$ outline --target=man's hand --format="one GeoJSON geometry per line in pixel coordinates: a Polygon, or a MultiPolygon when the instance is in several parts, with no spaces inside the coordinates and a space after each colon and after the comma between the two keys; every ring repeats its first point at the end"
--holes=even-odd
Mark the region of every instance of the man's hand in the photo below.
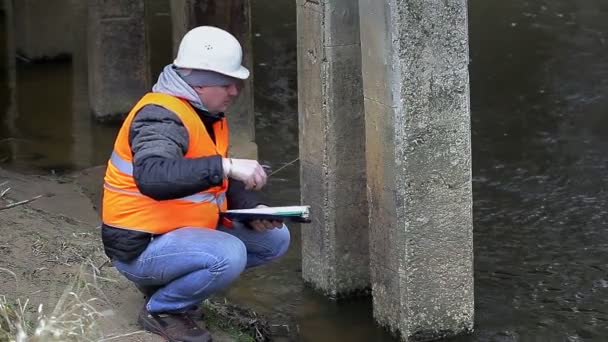
{"type": "Polygon", "coordinates": [[[244,159],[224,158],[222,162],[224,170],[225,176],[244,182],[246,190],[259,190],[266,184],[267,178],[266,173],[260,164],[255,160],[244,159]]]}
{"type": "MultiPolygon", "coordinates": [[[[277,228],[282,228],[283,226],[283,221],[277,220],[270,221],[268,220],[253,220],[249,222],[249,224],[253,229],[259,232],[263,232],[277,228]]],[[[259,205],[255,208],[263,208],[268,206],[263,205],[259,205]]]]}

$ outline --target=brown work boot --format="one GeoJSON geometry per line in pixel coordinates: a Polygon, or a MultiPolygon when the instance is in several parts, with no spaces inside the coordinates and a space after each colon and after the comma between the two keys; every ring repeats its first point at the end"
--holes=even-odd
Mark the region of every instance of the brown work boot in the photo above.
{"type": "Polygon", "coordinates": [[[140,313],[138,321],[144,330],[160,335],[170,342],[212,342],[211,334],[205,329],[199,327],[187,313],[154,313],[148,312],[145,306],[140,313]]]}

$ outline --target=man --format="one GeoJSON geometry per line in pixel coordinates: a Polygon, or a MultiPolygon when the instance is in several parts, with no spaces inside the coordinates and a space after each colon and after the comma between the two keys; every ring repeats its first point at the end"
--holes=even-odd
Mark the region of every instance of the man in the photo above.
{"type": "Polygon", "coordinates": [[[221,220],[219,213],[228,209],[239,209],[263,206],[254,193],[265,185],[267,175],[256,160],[227,158],[228,130],[224,112],[238,95],[241,82],[249,77],[249,72],[242,64],[242,48],[230,33],[214,27],[202,26],[189,31],[182,39],[175,62],[165,67],[151,93],[145,95],[130,112],[118,134],[106,172],[104,187],[102,239],[106,253],[117,269],[146,295],[146,303],[139,316],[139,322],[144,329],[162,336],[171,341],[211,341],[211,334],[193,320],[201,301],[233,282],[245,268],[260,265],[283,255],[289,246],[290,234],[282,222],[254,221],[245,225],[221,220]]]}

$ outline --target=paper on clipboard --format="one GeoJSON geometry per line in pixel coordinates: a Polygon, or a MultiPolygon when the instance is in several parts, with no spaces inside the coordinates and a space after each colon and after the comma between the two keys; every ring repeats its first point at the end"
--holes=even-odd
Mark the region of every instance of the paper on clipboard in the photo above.
{"type": "Polygon", "coordinates": [[[266,207],[250,209],[245,209],[229,210],[221,213],[222,216],[235,221],[248,221],[257,219],[278,220],[305,223],[310,223],[310,206],[283,206],[281,207],[266,207]]]}

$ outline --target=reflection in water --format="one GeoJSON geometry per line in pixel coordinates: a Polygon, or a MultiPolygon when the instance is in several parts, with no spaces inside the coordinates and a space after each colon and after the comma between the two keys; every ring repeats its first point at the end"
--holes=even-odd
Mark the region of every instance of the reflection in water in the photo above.
{"type": "MultiPolygon", "coordinates": [[[[522,1],[470,0],[470,15],[474,185],[476,324],[475,335],[451,339],[455,341],[553,341],[603,340],[608,334],[608,237],[605,232],[607,203],[602,177],[606,174],[608,138],[605,134],[608,118],[604,113],[608,83],[608,62],[604,59],[608,27],[608,3],[598,0],[571,1],[557,0],[522,1]]],[[[6,53],[2,53],[0,105],[4,110],[0,127],[0,160],[3,166],[34,172],[56,169],[72,170],[105,163],[116,129],[92,124],[86,112],[86,66],[77,53],[72,64],[20,65],[16,70],[17,88],[9,92],[10,68],[6,68],[6,53]]],[[[250,271],[228,291],[229,298],[272,316],[274,322],[297,324],[302,341],[394,341],[373,323],[369,298],[336,304],[306,288],[300,277],[300,231],[308,226],[292,226],[293,245],[286,257],[272,265],[250,271]]],[[[298,156],[295,1],[253,0],[254,21],[256,127],[260,158],[275,169],[298,156]]],[[[297,164],[273,176],[264,192],[271,204],[299,203],[299,181],[297,164]]],[[[153,44],[155,63],[159,68],[170,55],[167,34],[153,44]]],[[[151,32],[166,32],[168,18],[155,15],[151,32]]],[[[6,34],[1,35],[2,50],[7,51],[6,34]]]]}
{"type": "Polygon", "coordinates": [[[16,107],[17,114],[5,121],[12,122],[14,128],[6,131],[6,135],[2,135],[2,141],[8,143],[0,143],[0,159],[6,161],[9,167],[23,171],[50,171],[65,172],[103,163],[107,158],[115,128],[93,125],[86,109],[86,85],[76,83],[73,77],[84,78],[73,74],[78,64],[61,63],[59,64],[46,64],[18,65],[16,70],[18,87],[2,93],[10,98],[1,100],[7,109],[16,107]],[[18,145],[16,149],[7,148],[9,142],[18,145]]]}
{"type": "MultiPolygon", "coordinates": [[[[67,62],[36,64],[15,64],[15,54],[14,45],[11,41],[14,36],[10,23],[13,19],[2,12],[2,61],[0,105],[3,109],[0,130],[0,161],[4,166],[26,172],[62,172],[80,169],[104,163],[107,158],[115,128],[94,125],[89,114],[86,69],[85,31],[77,30],[73,32],[76,44],[72,63],[67,62]]],[[[79,2],[75,9],[74,21],[84,26],[86,22],[86,8],[79,2]]]]}

